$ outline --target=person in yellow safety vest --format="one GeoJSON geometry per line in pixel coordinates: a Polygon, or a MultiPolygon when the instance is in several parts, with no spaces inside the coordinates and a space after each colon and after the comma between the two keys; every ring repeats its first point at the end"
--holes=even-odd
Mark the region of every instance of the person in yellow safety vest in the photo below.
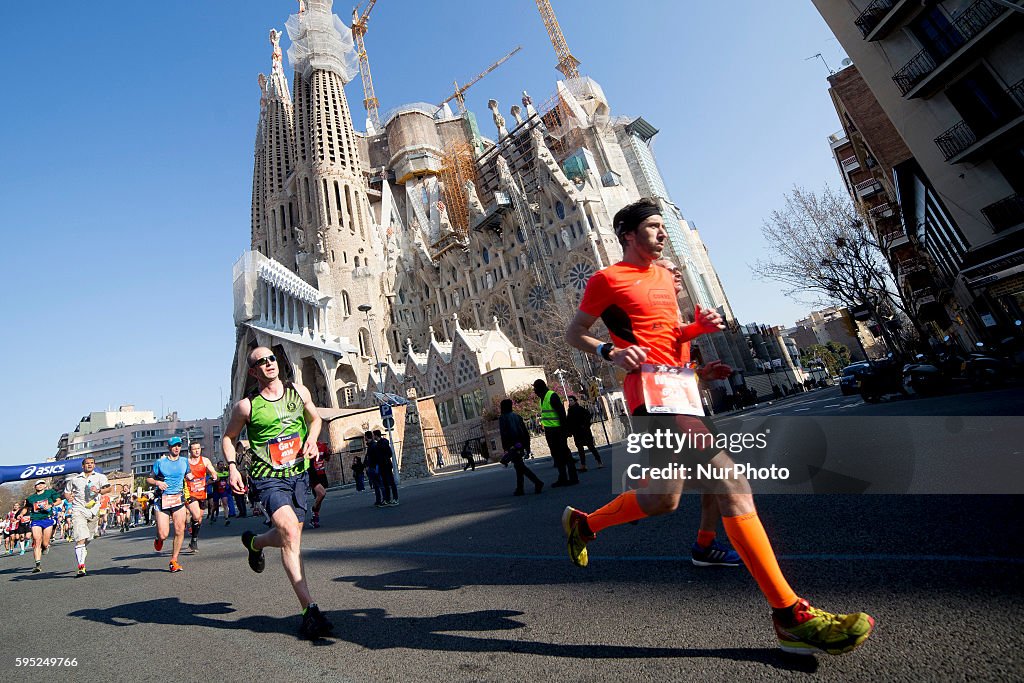
{"type": "Polygon", "coordinates": [[[541,414],[540,419],[553,460],[558,472],[558,479],[551,487],[558,487],[578,484],[579,480],[573,457],[567,443],[568,433],[566,429],[567,419],[565,410],[561,400],[554,391],[550,390],[543,379],[537,379],[533,385],[534,392],[541,400],[540,404],[541,414]]]}

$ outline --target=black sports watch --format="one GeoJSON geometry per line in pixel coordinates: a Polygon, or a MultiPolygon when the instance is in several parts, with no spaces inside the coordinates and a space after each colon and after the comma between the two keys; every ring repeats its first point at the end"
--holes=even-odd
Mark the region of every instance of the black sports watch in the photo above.
{"type": "Polygon", "coordinates": [[[598,347],[597,351],[599,355],[607,361],[611,361],[611,352],[614,348],[614,344],[610,342],[605,342],[598,347]]]}

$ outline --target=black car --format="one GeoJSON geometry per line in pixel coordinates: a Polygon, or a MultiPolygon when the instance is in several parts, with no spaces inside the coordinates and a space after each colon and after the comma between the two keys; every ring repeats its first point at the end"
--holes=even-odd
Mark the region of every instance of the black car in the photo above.
{"type": "Polygon", "coordinates": [[[867,361],[861,361],[842,368],[840,382],[841,393],[845,395],[859,394],[864,374],[870,372],[871,366],[867,361]]]}

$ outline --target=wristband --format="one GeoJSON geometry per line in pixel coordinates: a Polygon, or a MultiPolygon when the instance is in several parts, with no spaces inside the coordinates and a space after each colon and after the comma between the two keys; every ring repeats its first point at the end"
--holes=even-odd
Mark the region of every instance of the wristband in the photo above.
{"type": "Polygon", "coordinates": [[[237,468],[237,461],[228,461],[227,465],[228,465],[229,469],[231,465],[235,465],[237,468]]]}
{"type": "Polygon", "coordinates": [[[605,342],[600,345],[597,350],[598,354],[607,361],[611,361],[611,358],[610,354],[614,347],[614,344],[610,342],[605,342]]]}

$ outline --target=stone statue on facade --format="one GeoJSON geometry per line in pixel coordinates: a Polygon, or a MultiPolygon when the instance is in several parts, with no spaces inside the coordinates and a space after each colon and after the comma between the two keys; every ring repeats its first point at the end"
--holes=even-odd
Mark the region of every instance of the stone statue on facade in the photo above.
{"type": "Polygon", "coordinates": [[[495,99],[488,100],[488,107],[491,109],[494,123],[498,130],[499,135],[499,139],[506,137],[508,134],[505,124],[505,120],[498,110],[498,103],[495,99]]]}

